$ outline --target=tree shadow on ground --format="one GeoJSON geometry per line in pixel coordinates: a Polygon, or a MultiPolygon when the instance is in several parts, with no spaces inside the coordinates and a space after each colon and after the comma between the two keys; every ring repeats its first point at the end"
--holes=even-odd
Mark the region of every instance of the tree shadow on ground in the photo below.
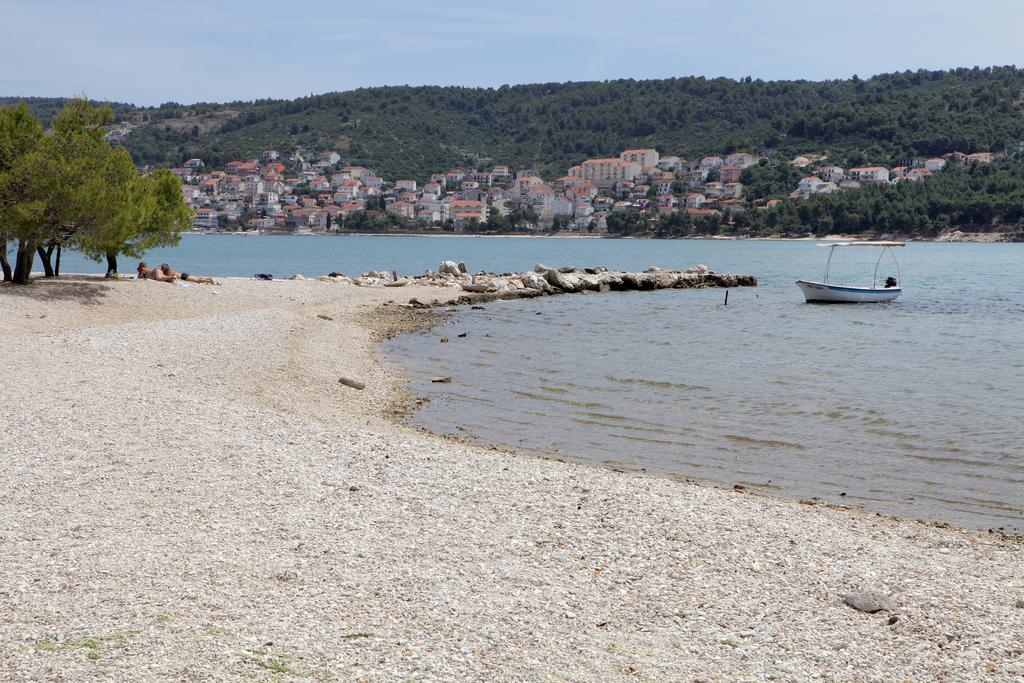
{"type": "Polygon", "coordinates": [[[73,301],[88,305],[99,305],[111,289],[110,285],[98,279],[75,277],[66,277],[51,278],[35,277],[26,285],[17,285],[7,282],[0,283],[0,299],[7,297],[36,300],[41,302],[48,301],[73,301]]]}

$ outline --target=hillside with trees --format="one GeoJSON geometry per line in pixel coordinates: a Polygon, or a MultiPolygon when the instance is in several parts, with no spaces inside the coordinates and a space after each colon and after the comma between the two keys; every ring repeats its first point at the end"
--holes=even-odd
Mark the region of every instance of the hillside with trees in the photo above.
{"type": "MultiPolygon", "coordinates": [[[[430,87],[382,87],[316,95],[299,99],[148,107],[112,104],[117,119],[133,122],[134,130],[122,140],[137,164],[176,165],[193,156],[214,165],[259,154],[263,149],[291,150],[298,146],[337,150],[347,162],[373,167],[384,176],[422,178],[458,163],[483,167],[495,163],[534,168],[553,178],[585,158],[616,154],[625,148],[652,147],[683,157],[734,151],[772,149],[784,154],[826,151],[837,164],[892,163],[918,155],[931,156],[952,150],[1001,152],[1024,140],[1024,70],[1010,67],[905,72],[824,82],[690,77],[657,80],[535,84],[494,88],[430,87]]],[[[28,99],[29,106],[46,124],[62,104],[60,99],[28,99]]],[[[0,106],[18,100],[0,98],[0,106]]]]}

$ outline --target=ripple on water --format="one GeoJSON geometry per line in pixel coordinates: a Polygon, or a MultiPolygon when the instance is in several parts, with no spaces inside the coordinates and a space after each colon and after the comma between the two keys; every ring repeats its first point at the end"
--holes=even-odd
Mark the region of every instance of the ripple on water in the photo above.
{"type": "Polygon", "coordinates": [[[719,291],[683,290],[507,302],[483,312],[462,311],[439,333],[451,337],[453,344],[424,344],[423,338],[401,337],[390,342],[391,355],[409,366],[417,378],[413,391],[437,397],[412,417],[417,423],[440,432],[464,425],[483,441],[601,463],[608,460],[646,469],[725,482],[749,481],[783,495],[854,502],[877,511],[974,526],[1024,531],[1024,454],[1018,445],[1024,441],[1024,363],[1015,352],[1024,329],[1024,277],[1019,250],[942,248],[937,245],[914,245],[914,273],[898,306],[804,306],[791,280],[820,268],[818,251],[796,244],[766,247],[739,245],[759,256],[735,269],[767,274],[756,292],[736,291],[725,308],[719,291]],[[436,375],[458,375],[457,389],[428,383],[436,375]],[[1007,284],[996,297],[985,291],[994,277],[1007,284]],[[948,272],[958,272],[957,289],[948,289],[948,272]],[[457,341],[453,333],[468,329],[475,333],[457,341]]]}

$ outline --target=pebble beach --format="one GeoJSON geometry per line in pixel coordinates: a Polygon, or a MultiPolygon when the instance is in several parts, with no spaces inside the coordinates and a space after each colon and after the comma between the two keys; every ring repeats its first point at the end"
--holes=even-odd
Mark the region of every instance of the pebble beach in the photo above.
{"type": "Polygon", "coordinates": [[[0,286],[0,370],[4,376],[0,420],[0,680],[506,680],[510,681],[1019,680],[1024,676],[1024,543],[1019,539],[578,464],[536,458],[442,438],[404,425],[402,415],[411,402],[401,374],[380,362],[374,348],[386,335],[429,328],[435,314],[404,307],[410,298],[452,300],[463,292],[441,287],[385,288],[316,280],[258,282],[231,278],[216,286],[180,286],[148,281],[65,277],[24,287],[0,286]],[[879,595],[878,612],[856,608],[850,594],[879,595]]]}

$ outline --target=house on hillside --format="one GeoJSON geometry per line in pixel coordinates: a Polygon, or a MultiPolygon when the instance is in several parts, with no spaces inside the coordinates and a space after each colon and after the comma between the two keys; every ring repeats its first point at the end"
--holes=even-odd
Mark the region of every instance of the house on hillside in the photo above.
{"type": "Polygon", "coordinates": [[[742,170],[757,163],[757,157],[752,154],[744,152],[736,152],[726,156],[724,160],[723,166],[735,166],[742,170]]]}
{"type": "Polygon", "coordinates": [[[799,181],[797,191],[804,196],[808,196],[814,193],[820,185],[821,185],[825,182],[816,176],[806,176],[799,181]]]}
{"type": "Polygon", "coordinates": [[[840,167],[832,165],[819,167],[816,176],[826,182],[830,182],[837,183],[843,180],[844,176],[844,170],[840,167]]]}
{"type": "Polygon", "coordinates": [[[720,178],[723,183],[733,183],[739,181],[742,173],[743,168],[737,165],[726,164],[722,166],[720,170],[720,178]]]}
{"type": "Polygon", "coordinates": [[[620,155],[620,160],[630,163],[638,164],[643,172],[648,172],[654,169],[659,162],[660,156],[656,149],[633,149],[623,151],[620,155]]]}
{"type": "Polygon", "coordinates": [[[218,212],[212,208],[201,208],[197,210],[193,219],[192,229],[208,231],[214,230],[219,227],[218,212]]]}
{"type": "Polygon", "coordinates": [[[848,173],[849,179],[862,183],[885,183],[889,181],[889,171],[886,167],[873,166],[869,167],[851,168],[848,173]]]}

